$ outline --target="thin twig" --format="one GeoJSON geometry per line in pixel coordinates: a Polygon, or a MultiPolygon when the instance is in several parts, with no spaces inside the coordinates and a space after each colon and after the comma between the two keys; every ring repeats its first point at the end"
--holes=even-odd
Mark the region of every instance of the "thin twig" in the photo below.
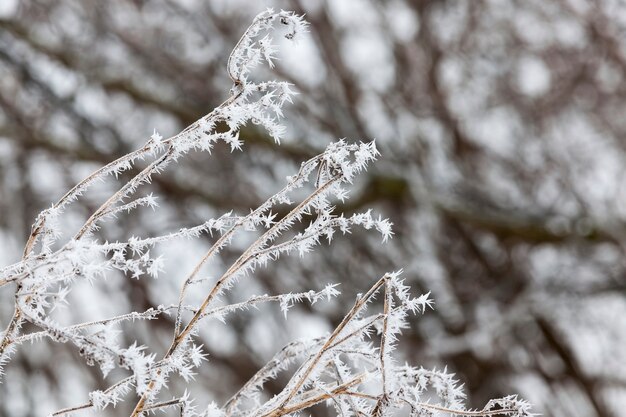
{"type": "Polygon", "coordinates": [[[282,406],[277,408],[273,411],[264,415],[263,417],[278,417],[300,411],[304,409],[309,408],[323,401],[345,393],[348,389],[361,383],[365,378],[365,374],[360,374],[349,381],[340,385],[328,392],[324,392],[313,396],[291,406],[282,406]]]}
{"type": "Polygon", "coordinates": [[[366,304],[368,301],[378,290],[384,283],[386,275],[374,284],[366,294],[357,299],[354,305],[348,313],[342,320],[313,359],[309,362],[309,366],[305,370],[287,396],[282,402],[279,408],[285,407],[298,392],[318,363],[321,358],[328,350],[340,333],[347,325],[360,311],[366,304]]]}
{"type": "Polygon", "coordinates": [[[115,204],[126,196],[127,191],[140,184],[159,169],[160,165],[168,161],[173,154],[173,149],[171,146],[166,153],[145,168],[131,180],[124,185],[103,204],[92,215],[85,223],[74,237],[74,240],[78,240],[93,227],[100,218],[106,215],[107,211],[115,204]]]}

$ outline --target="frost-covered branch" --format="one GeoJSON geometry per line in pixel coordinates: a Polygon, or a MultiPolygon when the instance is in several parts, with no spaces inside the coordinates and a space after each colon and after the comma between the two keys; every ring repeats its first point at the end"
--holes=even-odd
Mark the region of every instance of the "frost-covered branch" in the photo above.
{"type": "Polygon", "coordinates": [[[0,270],[0,288],[16,287],[14,313],[0,339],[0,375],[18,346],[44,339],[75,345],[87,365],[98,365],[104,376],[117,367],[131,374],[106,389],[92,391],[87,402],[54,412],[55,417],[88,409],[99,410],[121,403],[132,390],[139,398],[132,413],[133,417],[177,407],[183,416],[274,417],[297,413],[324,401],[342,416],[386,416],[409,408],[414,416],[449,414],[472,416],[491,416],[499,414],[521,417],[530,415],[528,404],[514,397],[494,400],[479,411],[465,410],[462,404],[463,392],[448,373],[398,365],[394,356],[398,337],[412,314],[422,313],[432,304],[428,294],[414,298],[398,272],[384,274],[365,294],[360,295],[337,327],[327,336],[290,343],[238,390],[223,406],[213,403],[205,410],[198,412],[188,391],[176,393],[169,381],[175,377],[189,385],[206,359],[199,335],[201,326],[212,317],[226,323],[230,315],[268,303],[277,303],[287,319],[287,311],[296,303],[307,301],[313,304],[339,295],[335,285],[293,293],[255,296],[227,303],[224,296],[241,279],[253,279],[258,268],[266,268],[283,256],[297,254],[304,256],[321,244],[332,244],[335,234],[349,235],[355,227],[379,232],[384,243],[393,235],[391,222],[368,211],[347,215],[337,212],[333,203],[349,198],[349,187],[379,154],[374,142],[337,141],[328,145],[325,151],[305,162],[278,192],[247,214],[226,213],[193,226],[149,237],[129,236],[114,242],[98,241],[98,230],[134,210],[158,210],[157,198],[151,194],[139,193],[149,182],[191,152],[211,152],[216,143],[223,142],[233,151],[243,149],[238,130],[248,122],[264,127],[278,144],[287,130],[280,122],[285,104],[291,102],[294,95],[291,84],[278,81],[252,81],[251,71],[263,62],[273,68],[276,50],[271,37],[283,26],[287,40],[295,39],[307,30],[303,18],[290,12],[268,10],[258,15],[236,45],[228,61],[227,71],[233,83],[226,101],[179,133],[166,139],[154,131],[144,146],[95,171],[37,217],[20,261],[0,270]],[[62,324],[54,313],[79,281],[96,282],[116,273],[130,278],[157,277],[164,269],[165,258],[154,255],[154,248],[177,239],[196,239],[204,236],[213,243],[182,280],[177,298],[169,305],[82,323],[62,324]],[[151,346],[121,344],[117,339],[119,325],[140,320],[164,320],[170,314],[173,318],[170,348],[159,359],[151,346]],[[92,186],[133,168],[139,172],[123,183],[71,233],[61,227],[68,208],[92,186]],[[205,289],[201,269],[227,249],[238,250],[232,243],[235,237],[246,234],[254,236],[231,264],[225,266],[211,286],[205,289]],[[288,382],[279,393],[267,399],[263,394],[266,382],[284,375],[288,382]],[[202,292],[201,302],[190,305],[185,303],[190,285],[202,292]],[[366,315],[367,308],[375,309],[374,300],[382,292],[383,310],[366,315]]]}

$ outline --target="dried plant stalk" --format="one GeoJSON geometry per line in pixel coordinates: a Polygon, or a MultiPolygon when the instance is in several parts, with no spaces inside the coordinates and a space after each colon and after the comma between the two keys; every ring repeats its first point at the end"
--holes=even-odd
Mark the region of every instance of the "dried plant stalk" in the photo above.
{"type": "Polygon", "coordinates": [[[361,295],[332,333],[324,337],[290,343],[222,406],[212,404],[205,410],[197,410],[187,392],[165,400],[169,379],[176,374],[189,383],[196,368],[202,365],[206,355],[196,341],[202,321],[223,316],[266,302],[278,302],[284,313],[296,302],[314,302],[339,295],[335,286],[294,294],[253,296],[239,303],[218,306],[219,296],[230,290],[236,282],[278,258],[296,252],[303,256],[326,238],[330,242],[337,231],[346,234],[354,227],[379,230],[385,242],[392,234],[389,220],[373,217],[370,211],[349,216],[335,213],[331,201],[348,197],[345,188],[379,155],[374,143],[349,143],[343,140],[329,145],[325,152],[303,163],[284,187],[248,214],[241,216],[228,213],[196,226],[150,238],[132,237],[123,242],[97,242],[96,233],[103,221],[145,206],[158,207],[153,195],[137,196],[139,188],[190,151],[210,151],[219,140],[229,144],[232,150],[240,149],[239,128],[250,121],[263,126],[278,143],[286,130],[279,122],[284,104],[292,101],[293,92],[289,83],[275,81],[253,82],[249,72],[264,60],[271,68],[275,52],[271,37],[276,25],[287,27],[286,39],[295,39],[306,30],[306,21],[291,12],[268,10],[258,15],[238,42],[228,60],[227,71],[233,83],[228,100],[175,136],[165,139],[155,132],[144,146],[95,171],[37,217],[20,262],[0,270],[0,288],[15,285],[15,309],[0,341],[0,372],[18,345],[46,337],[60,343],[73,343],[89,365],[98,365],[105,375],[116,367],[126,368],[132,374],[102,391],[93,391],[86,403],[56,411],[54,417],[88,409],[99,410],[121,402],[131,390],[139,397],[130,416],[134,417],[175,407],[185,416],[274,417],[294,414],[326,401],[342,416],[384,416],[409,408],[412,417],[445,414],[468,416],[508,415],[521,417],[530,415],[528,404],[512,396],[491,402],[480,412],[463,409],[463,392],[449,374],[396,364],[393,356],[398,336],[411,314],[421,313],[432,304],[427,294],[414,299],[397,272],[384,275],[365,294],[361,295]],[[54,321],[51,312],[64,299],[75,281],[102,279],[110,269],[134,277],[160,274],[162,260],[149,254],[151,247],[180,237],[195,237],[216,232],[220,235],[182,283],[176,304],[140,312],[132,312],[105,319],[64,326],[54,321]],[[117,175],[147,158],[152,160],[94,211],[72,237],[64,241],[57,220],[92,185],[110,175],[117,175]],[[171,346],[159,361],[145,346],[119,346],[111,332],[112,326],[128,321],[157,319],[170,312],[175,314],[171,346]],[[230,245],[235,234],[257,232],[257,237],[219,277],[199,305],[185,305],[186,293],[209,261],[230,245]],[[280,393],[267,400],[261,400],[264,384],[297,364],[280,393]],[[381,291],[383,295],[382,312],[366,315],[367,308],[381,291]],[[279,219],[271,210],[288,203],[292,209],[279,219]],[[421,395],[432,389],[441,402],[424,402],[421,395]],[[307,187],[309,194],[295,203],[291,201],[296,190],[307,187]],[[27,334],[21,333],[25,321],[40,329],[27,334]],[[217,130],[219,124],[227,125],[228,131],[217,130]]]}

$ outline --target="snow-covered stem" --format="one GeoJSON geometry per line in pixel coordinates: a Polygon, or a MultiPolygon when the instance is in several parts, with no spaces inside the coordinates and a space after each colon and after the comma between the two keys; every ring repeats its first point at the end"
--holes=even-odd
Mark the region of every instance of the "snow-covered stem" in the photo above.
{"type": "Polygon", "coordinates": [[[368,302],[371,298],[385,282],[386,276],[377,281],[364,296],[359,297],[351,309],[342,320],[317,353],[307,366],[302,372],[297,372],[301,375],[296,380],[292,387],[278,408],[282,408],[295,396],[311,374],[318,365],[322,356],[333,343],[342,331],[352,320],[368,302]]]}
{"type": "MultiPolygon", "coordinates": [[[[304,181],[321,158],[321,154],[303,163],[297,174],[291,178],[287,185],[246,216],[241,218],[214,243],[193,269],[184,282],[179,295],[179,307],[183,304],[186,291],[189,285],[209,259],[215,255],[232,237],[236,232],[252,219],[271,209],[275,205],[283,200],[288,193],[304,181]]],[[[180,335],[181,316],[180,307],[175,322],[175,336],[180,335]]]]}
{"type": "Polygon", "coordinates": [[[382,381],[383,396],[386,396],[388,391],[386,370],[385,368],[385,364],[387,352],[388,330],[388,325],[390,309],[392,304],[392,294],[389,282],[389,276],[385,276],[385,281],[384,303],[383,312],[383,325],[381,333],[380,352],[381,377],[382,381]]]}
{"type": "Polygon", "coordinates": [[[245,383],[242,387],[224,406],[226,417],[231,416],[243,396],[252,396],[255,390],[260,390],[265,381],[271,379],[277,375],[279,371],[284,370],[296,360],[313,349],[316,348],[324,342],[324,338],[320,337],[311,340],[303,341],[295,341],[290,343],[278,352],[271,361],[270,361],[263,367],[249,380],[245,383]]]}
{"type": "MultiPolygon", "coordinates": [[[[160,306],[156,309],[152,308],[143,312],[132,312],[101,320],[86,322],[63,328],[63,332],[71,332],[96,326],[101,326],[121,323],[126,321],[147,320],[153,320],[158,318],[158,316],[171,310],[178,308],[175,304],[168,306],[160,306]]],[[[10,342],[18,345],[28,341],[35,341],[45,337],[50,337],[50,334],[46,331],[39,331],[17,337],[10,342]]]]}
{"type": "MultiPolygon", "coordinates": [[[[173,154],[173,148],[170,147],[167,152],[144,169],[131,180],[125,184],[101,206],[92,215],[85,223],[74,237],[75,240],[79,240],[87,233],[93,230],[99,220],[114,210],[113,206],[118,202],[127,197],[132,191],[137,189],[141,183],[148,180],[150,176],[160,170],[169,161],[173,154]]],[[[125,205],[124,208],[129,206],[125,205]]]]}
{"type": "Polygon", "coordinates": [[[327,392],[317,392],[298,402],[292,405],[280,407],[265,415],[262,417],[277,417],[297,412],[311,407],[323,401],[336,397],[336,396],[345,394],[349,389],[362,383],[366,379],[366,374],[361,374],[348,381],[338,385],[327,392]]]}
{"type": "MultiPolygon", "coordinates": [[[[101,394],[106,395],[111,393],[122,388],[122,391],[127,391],[129,390],[134,378],[132,377],[128,377],[121,380],[107,388],[104,392],[98,392],[101,394]]],[[[79,405],[66,408],[57,411],[51,414],[53,416],[58,416],[70,414],[76,411],[79,411],[91,408],[95,406],[94,402],[95,401],[91,400],[87,402],[79,405]]],[[[91,392],[92,396],[93,396],[94,392],[91,392]]]]}

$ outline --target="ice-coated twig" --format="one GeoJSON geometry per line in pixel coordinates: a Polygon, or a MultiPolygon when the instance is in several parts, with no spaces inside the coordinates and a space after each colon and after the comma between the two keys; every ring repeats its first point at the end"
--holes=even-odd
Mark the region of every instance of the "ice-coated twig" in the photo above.
{"type": "Polygon", "coordinates": [[[531,417],[530,405],[514,396],[489,401],[482,410],[468,410],[463,407],[464,392],[450,373],[397,364],[395,353],[399,335],[409,324],[408,318],[432,306],[428,293],[414,298],[399,271],[387,273],[361,295],[330,335],[288,343],[223,405],[212,403],[204,410],[197,410],[189,393],[176,392],[178,385],[169,383],[174,376],[189,385],[207,357],[200,340],[200,326],[211,317],[224,321],[225,317],[267,303],[277,303],[284,316],[295,303],[307,301],[312,304],[339,295],[333,284],[318,291],[302,291],[284,294],[249,296],[238,302],[226,302],[224,296],[241,278],[252,279],[255,271],[289,254],[305,255],[324,242],[331,244],[335,235],[349,235],[354,228],[375,229],[386,242],[393,234],[390,221],[369,211],[347,215],[337,213],[333,202],[346,200],[351,183],[379,156],[375,143],[340,140],[329,144],[323,152],[303,163],[281,189],[245,215],[228,212],[193,226],[148,237],[130,236],[114,242],[98,241],[96,231],[133,210],[158,209],[154,195],[139,192],[151,179],[192,151],[211,152],[217,142],[225,142],[233,151],[243,149],[240,128],[249,122],[261,126],[278,143],[287,131],[280,122],[285,103],[291,103],[295,93],[290,83],[278,81],[254,81],[251,72],[263,62],[273,68],[277,50],[271,39],[282,27],[284,37],[293,41],[308,29],[303,17],[287,11],[266,10],[258,15],[236,44],[227,62],[227,72],[233,84],[224,102],[174,136],[165,139],[155,131],[144,146],[95,171],[37,217],[19,262],[0,269],[0,288],[15,288],[15,311],[0,338],[0,379],[16,347],[45,338],[75,345],[87,365],[98,365],[104,375],[116,367],[132,374],[102,390],[91,391],[87,402],[57,411],[55,417],[89,409],[101,410],[127,400],[136,401],[131,417],[136,417],[177,407],[183,417],[277,417],[296,414],[324,402],[340,415],[358,417],[404,415],[408,408],[412,416],[454,415],[472,417],[531,417]],[[164,260],[152,249],[174,239],[208,237],[214,242],[182,281],[176,303],[139,312],[131,312],[98,320],[63,326],[51,312],[62,303],[77,280],[97,281],[117,271],[131,278],[160,275],[164,260]],[[166,315],[174,316],[170,347],[159,359],[149,346],[119,344],[116,338],[118,325],[139,320],[163,320],[166,315]],[[123,182],[66,240],[61,226],[64,212],[93,185],[133,169],[130,180],[123,182]],[[207,289],[199,275],[205,266],[231,244],[235,237],[245,233],[254,235],[249,244],[207,289]],[[184,304],[190,284],[195,284],[203,296],[197,305],[184,304]],[[275,396],[264,396],[268,380],[287,381],[275,396]],[[373,302],[382,293],[382,308],[373,302]],[[124,398],[134,390],[136,397],[124,398]],[[23,334],[26,322],[29,333],[23,334]]]}

